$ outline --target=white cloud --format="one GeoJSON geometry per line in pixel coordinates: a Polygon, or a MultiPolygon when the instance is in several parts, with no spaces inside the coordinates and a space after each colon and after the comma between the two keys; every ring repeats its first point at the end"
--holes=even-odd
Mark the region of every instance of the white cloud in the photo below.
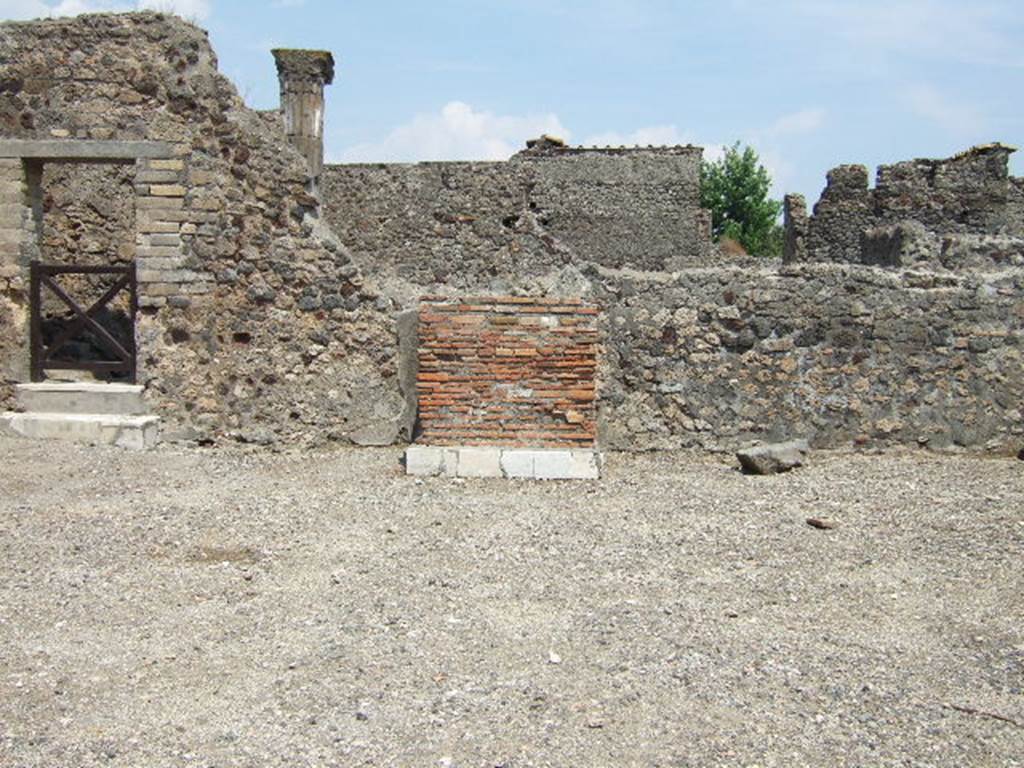
{"type": "Polygon", "coordinates": [[[555,114],[510,116],[475,110],[471,105],[458,101],[448,102],[438,113],[416,115],[411,121],[394,129],[377,141],[361,143],[347,148],[336,157],[331,157],[331,162],[411,162],[429,160],[504,160],[525,146],[525,141],[545,133],[569,140],[569,132],[555,114]]]}
{"type": "Polygon", "coordinates": [[[824,31],[837,33],[865,49],[863,55],[881,52],[920,55],[937,58],[1021,67],[1024,63],[1019,44],[1005,33],[1019,23],[1020,10],[1018,0],[990,0],[986,2],[964,2],[960,0],[860,0],[854,3],[847,0],[802,0],[797,6],[797,12],[823,23],[824,31]]]}
{"type": "Polygon", "coordinates": [[[937,124],[951,134],[961,137],[975,136],[984,130],[986,121],[980,112],[971,105],[951,100],[935,87],[928,85],[919,85],[911,88],[906,92],[907,102],[914,113],[937,124]]]}
{"type": "Polygon", "coordinates": [[[73,16],[85,13],[110,12],[119,12],[146,9],[178,14],[187,19],[205,20],[211,12],[211,0],[136,0],[136,2],[120,2],[116,0],[60,0],[56,3],[49,0],[0,0],[0,19],[28,19],[52,16],[73,16]]]}
{"type": "Polygon", "coordinates": [[[823,127],[826,119],[826,111],[821,108],[808,108],[777,118],[765,131],[766,135],[774,138],[804,135],[816,132],[823,127]]]}
{"type": "Polygon", "coordinates": [[[600,147],[609,146],[662,146],[688,144],[693,142],[692,137],[679,131],[675,125],[659,125],[640,128],[630,133],[622,133],[611,131],[604,132],[592,135],[582,141],[583,146],[596,146],[600,147]]]}

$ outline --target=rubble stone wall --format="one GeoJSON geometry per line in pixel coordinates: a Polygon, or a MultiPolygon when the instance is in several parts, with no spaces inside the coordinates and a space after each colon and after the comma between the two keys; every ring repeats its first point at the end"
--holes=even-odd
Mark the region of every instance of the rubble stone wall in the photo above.
{"type": "MultiPolygon", "coordinates": [[[[136,260],[143,313],[137,329],[142,383],[171,434],[267,440],[380,437],[380,426],[404,409],[395,366],[396,334],[392,317],[377,308],[378,296],[364,282],[343,247],[316,216],[316,202],[306,193],[307,171],[303,158],[267,120],[244,106],[232,85],[219,72],[205,32],[172,16],[146,13],[95,16],[0,24],[0,133],[4,138],[164,142],[170,149],[169,158],[141,158],[134,166],[136,260]]],[[[5,251],[0,309],[5,323],[3,396],[9,405],[11,384],[24,378],[25,295],[29,251],[20,245],[5,251]]],[[[25,162],[4,162],[5,194],[23,194],[25,162]]],[[[67,205],[87,205],[92,192],[67,188],[67,205]]],[[[29,230],[17,235],[19,244],[38,236],[29,230]]],[[[20,231],[3,221],[7,241],[20,231]]]]}
{"type": "Polygon", "coordinates": [[[361,265],[424,285],[444,284],[469,290],[484,283],[499,292],[507,287],[509,276],[536,275],[571,262],[575,253],[603,266],[658,270],[708,265],[716,257],[698,200],[700,148],[678,147],[657,149],[597,150],[552,147],[524,151],[507,162],[329,165],[323,177],[324,216],[361,265]]]}
{"type": "Polygon", "coordinates": [[[899,267],[915,265],[941,269],[969,268],[982,263],[992,266],[1024,263],[1024,209],[1021,180],[1008,175],[1008,157],[1014,150],[998,143],[975,147],[949,159],[918,159],[879,167],[874,188],[869,188],[867,168],[859,165],[845,165],[829,171],[827,185],[807,224],[806,254],[797,254],[795,243],[786,245],[786,261],[825,261],[899,267]]]}
{"type": "Polygon", "coordinates": [[[905,276],[879,267],[810,264],[783,268],[694,270],[672,275],[613,275],[592,269],[594,293],[588,298],[602,307],[603,368],[601,376],[601,442],[613,448],[678,448],[731,449],[755,439],[808,438],[816,447],[898,443],[943,448],[953,445],[1004,451],[1018,448],[1024,439],[1024,272],[1020,269],[970,275],[923,273],[905,276]]]}
{"type": "MultiPolygon", "coordinates": [[[[581,300],[600,309],[597,422],[601,445],[630,450],[683,447],[732,448],[756,438],[808,437],[818,447],[895,443],[1019,450],[1022,439],[1024,283],[1021,243],[1024,196],[1020,180],[1005,175],[1005,150],[982,147],[953,162],[892,166],[872,191],[862,166],[837,168],[813,216],[793,198],[787,241],[801,256],[788,262],[728,262],[708,246],[706,215],[697,205],[697,149],[581,151],[543,144],[502,163],[328,166],[322,180],[324,208],[308,193],[309,169],[302,155],[289,144],[278,112],[249,111],[220,74],[204,31],[172,17],[143,13],[0,24],[0,139],[158,143],[166,152],[134,158],[119,171],[82,171],[81,184],[51,162],[0,157],[0,406],[10,405],[12,384],[27,378],[27,268],[43,249],[97,242],[137,264],[143,312],[137,327],[141,380],[169,438],[235,438],[260,442],[343,440],[369,445],[408,441],[415,416],[418,297],[492,295],[581,300]],[[131,176],[132,238],[93,222],[95,191],[108,185],[124,190],[131,176]],[[97,235],[75,235],[87,219],[97,235]]],[[[117,197],[113,221],[126,221],[128,197],[117,197]]]]}

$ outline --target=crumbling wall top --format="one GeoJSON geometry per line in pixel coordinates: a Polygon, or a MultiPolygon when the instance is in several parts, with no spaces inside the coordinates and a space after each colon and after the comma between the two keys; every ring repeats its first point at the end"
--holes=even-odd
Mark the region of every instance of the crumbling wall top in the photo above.
{"type": "Polygon", "coordinates": [[[694,156],[701,157],[704,148],[693,145],[647,146],[592,147],[578,146],[569,146],[560,138],[545,134],[537,138],[526,141],[526,149],[514,154],[512,160],[584,155],[621,156],[625,155],[694,156]]]}

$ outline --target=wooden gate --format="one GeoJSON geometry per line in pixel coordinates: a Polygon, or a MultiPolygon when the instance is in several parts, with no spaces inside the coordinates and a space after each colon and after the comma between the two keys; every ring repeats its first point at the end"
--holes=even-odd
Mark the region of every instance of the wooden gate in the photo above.
{"type": "Polygon", "coordinates": [[[44,264],[32,261],[30,274],[31,326],[31,381],[36,382],[44,380],[44,370],[84,370],[96,373],[120,375],[132,383],[136,382],[136,349],[134,332],[137,309],[137,285],[134,265],[108,266],[75,266],[44,264]],[[113,284],[85,310],[60,286],[55,278],[64,275],[110,275],[115,277],[113,284]],[[128,292],[128,318],[131,328],[120,340],[98,321],[98,317],[124,291],[128,292]],[[44,287],[72,311],[71,319],[56,324],[51,330],[49,344],[44,337],[43,296],[44,287]],[[62,349],[85,336],[104,355],[98,359],[74,358],[67,349],[62,357],[62,349]]]}

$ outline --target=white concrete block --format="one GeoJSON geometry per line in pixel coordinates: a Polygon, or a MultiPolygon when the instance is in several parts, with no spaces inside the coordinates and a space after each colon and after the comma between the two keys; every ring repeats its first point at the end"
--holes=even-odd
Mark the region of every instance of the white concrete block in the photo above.
{"type": "Polygon", "coordinates": [[[443,448],[435,446],[415,445],[410,445],[405,452],[406,475],[429,476],[438,475],[442,473],[444,459],[443,448]]]}
{"type": "Polygon", "coordinates": [[[518,449],[502,449],[500,462],[503,475],[509,478],[523,478],[532,479],[534,475],[534,451],[518,449]]]}
{"type": "Polygon", "coordinates": [[[454,477],[458,475],[458,471],[460,459],[460,452],[458,448],[442,447],[442,456],[441,473],[445,476],[450,477],[454,477]]]}
{"type": "Polygon", "coordinates": [[[537,479],[596,479],[600,477],[599,455],[597,451],[587,450],[549,450],[547,451],[538,451],[534,462],[535,466],[534,475],[537,479]]]}
{"type": "Polygon", "coordinates": [[[149,409],[143,398],[143,387],[139,385],[97,382],[47,382],[16,385],[16,397],[19,408],[27,412],[38,413],[100,414],[115,415],[145,415],[149,409]]]}
{"type": "Polygon", "coordinates": [[[50,439],[97,444],[114,445],[135,450],[141,450],[153,447],[159,442],[159,418],[155,416],[134,416],[99,414],[39,413],[7,413],[0,414],[0,432],[36,439],[50,439]]]}
{"type": "Polygon", "coordinates": [[[459,447],[415,445],[406,449],[406,473],[412,475],[443,475],[451,477],[484,478],[498,477],[532,479],[596,479],[600,477],[602,464],[601,454],[594,450],[506,448],[497,446],[473,447],[463,446],[459,447]]]}
{"type": "Polygon", "coordinates": [[[405,456],[406,474],[418,476],[434,476],[441,475],[451,477],[456,477],[459,464],[459,449],[442,446],[418,445],[411,445],[406,450],[405,456]]]}
{"type": "Polygon", "coordinates": [[[458,449],[458,463],[456,471],[457,476],[471,478],[483,478],[502,477],[501,456],[502,448],[488,446],[486,447],[464,447],[458,449]]]}

